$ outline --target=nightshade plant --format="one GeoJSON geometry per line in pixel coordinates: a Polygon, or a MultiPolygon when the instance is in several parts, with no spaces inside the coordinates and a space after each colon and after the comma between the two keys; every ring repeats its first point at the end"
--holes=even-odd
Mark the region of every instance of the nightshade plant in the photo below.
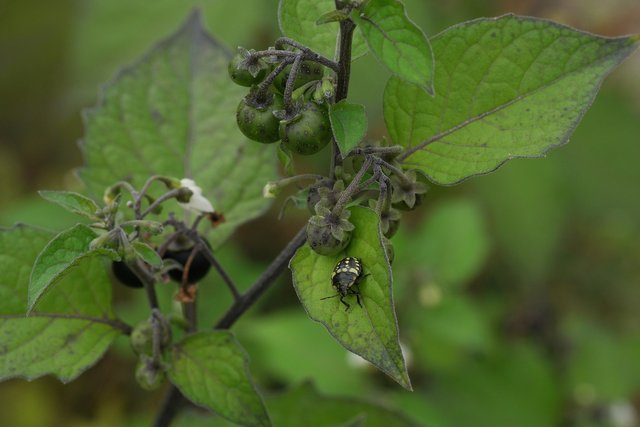
{"type": "MultiPolygon", "coordinates": [[[[233,53],[219,44],[203,29],[198,11],[193,13],[180,29],[105,86],[99,105],[85,114],[86,134],[81,146],[86,161],[79,174],[86,185],[86,193],[42,191],[40,195],[85,219],[71,228],[58,233],[21,225],[0,232],[0,378],[36,378],[50,373],[67,383],[97,362],[120,334],[129,335],[139,363],[134,376],[143,388],[154,389],[169,381],[167,396],[153,425],[168,426],[186,399],[243,426],[290,425],[281,404],[268,411],[250,376],[247,355],[229,329],[289,265],[295,290],[309,318],[321,323],[342,346],[372,363],[408,391],[411,385],[399,341],[392,289],[393,238],[403,211],[414,209],[426,199],[427,183],[450,186],[470,177],[492,171],[511,158],[543,156],[547,150],[565,143],[591,103],[604,77],[638,47],[639,36],[603,38],[544,20],[511,15],[462,23],[429,38],[406,16],[402,2],[395,0],[280,0],[279,19],[283,36],[265,51],[242,48],[233,53]],[[310,212],[310,219],[246,292],[241,293],[214,254],[239,225],[261,215],[285,185],[305,183],[297,197],[310,212]],[[367,121],[364,106],[347,102],[351,60],[370,53],[393,74],[385,88],[383,104],[389,139],[366,141],[367,121]],[[196,314],[199,281],[210,269],[227,287],[235,300],[215,326],[198,324],[196,314]],[[351,303],[346,311],[337,298],[325,298],[332,292],[330,275],[338,262],[348,256],[360,259],[365,272],[359,284],[362,305],[351,303]],[[111,288],[119,281],[144,289],[149,305],[148,319],[134,328],[116,317],[112,309],[111,288]],[[326,175],[294,174],[294,155],[313,155],[327,146],[332,151],[326,175]],[[183,317],[175,319],[159,304],[155,287],[171,278],[177,283],[175,298],[183,306],[183,317]],[[288,177],[277,180],[277,158],[288,177]]],[[[313,399],[315,411],[299,411],[296,425],[312,425],[320,413],[326,425],[360,425],[364,403],[344,405],[341,410],[323,410],[323,402],[304,386],[298,399],[313,399]]],[[[365,425],[414,425],[411,421],[377,408],[365,425]]]]}

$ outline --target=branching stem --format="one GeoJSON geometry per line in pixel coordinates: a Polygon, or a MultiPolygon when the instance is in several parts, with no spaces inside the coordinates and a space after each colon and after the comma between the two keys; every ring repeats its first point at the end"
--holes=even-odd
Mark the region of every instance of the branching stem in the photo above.
{"type": "Polygon", "coordinates": [[[333,214],[339,216],[342,211],[344,207],[358,190],[359,189],[359,185],[364,175],[368,170],[372,163],[371,157],[367,157],[364,162],[364,163],[353,179],[347,187],[341,194],[333,209],[333,214]]]}

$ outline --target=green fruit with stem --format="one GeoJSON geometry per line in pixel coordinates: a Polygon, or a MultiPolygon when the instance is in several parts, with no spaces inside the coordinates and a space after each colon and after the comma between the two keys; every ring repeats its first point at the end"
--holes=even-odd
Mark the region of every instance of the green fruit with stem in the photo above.
{"type": "Polygon", "coordinates": [[[249,68],[243,68],[241,62],[246,60],[246,54],[238,53],[231,60],[228,65],[228,72],[231,79],[237,84],[241,86],[250,87],[263,81],[271,68],[268,64],[258,58],[251,61],[254,64],[249,68]],[[251,71],[255,72],[254,76],[251,71]]]}
{"type": "Polygon", "coordinates": [[[236,114],[237,123],[238,127],[245,136],[252,140],[262,143],[272,143],[280,140],[279,127],[279,119],[273,113],[284,108],[281,95],[272,92],[268,92],[262,96],[254,93],[251,93],[240,101],[236,114]]]}
{"type": "Polygon", "coordinates": [[[299,111],[293,118],[281,121],[279,131],[280,137],[284,146],[294,153],[305,155],[310,155],[315,154],[327,145],[333,136],[330,121],[326,109],[312,101],[307,101],[302,106],[299,111]]]}
{"type": "MultiPolygon", "coordinates": [[[[312,81],[322,79],[324,72],[323,66],[318,63],[311,61],[302,61],[298,74],[295,80],[293,89],[296,89],[312,81]]],[[[278,74],[274,80],[273,85],[280,93],[284,93],[289,76],[291,71],[292,65],[288,65],[283,71],[278,74]]]]}

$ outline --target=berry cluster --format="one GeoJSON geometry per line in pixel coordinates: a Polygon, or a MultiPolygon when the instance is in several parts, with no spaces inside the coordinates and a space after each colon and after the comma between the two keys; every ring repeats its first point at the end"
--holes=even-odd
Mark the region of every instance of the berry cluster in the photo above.
{"type": "Polygon", "coordinates": [[[250,139],[265,144],[281,141],[283,148],[296,154],[311,155],[321,151],[331,140],[333,135],[326,105],[334,101],[334,85],[331,70],[337,69],[337,64],[286,38],[276,41],[276,47],[265,51],[251,51],[241,48],[229,63],[228,69],[231,79],[240,86],[250,87],[249,92],[239,103],[236,114],[237,124],[242,133],[250,139]]]}

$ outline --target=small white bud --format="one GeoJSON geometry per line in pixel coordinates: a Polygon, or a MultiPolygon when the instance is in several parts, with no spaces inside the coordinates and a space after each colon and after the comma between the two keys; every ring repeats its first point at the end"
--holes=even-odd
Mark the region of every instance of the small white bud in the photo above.
{"type": "Polygon", "coordinates": [[[263,188],[263,189],[262,193],[264,198],[275,198],[279,192],[279,186],[274,182],[268,182],[263,188]]]}

